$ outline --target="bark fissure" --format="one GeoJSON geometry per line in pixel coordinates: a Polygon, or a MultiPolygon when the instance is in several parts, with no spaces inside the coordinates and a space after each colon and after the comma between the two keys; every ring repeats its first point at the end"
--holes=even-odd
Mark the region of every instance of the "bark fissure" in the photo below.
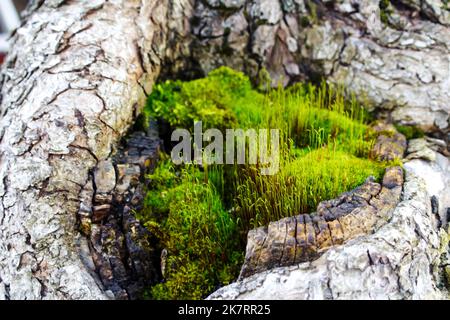
{"type": "MultiPolygon", "coordinates": [[[[387,27],[380,22],[378,2],[364,2],[355,7],[349,0],[317,6],[317,17],[304,2],[253,0],[230,2],[221,0],[141,1],[38,1],[31,2],[19,31],[12,35],[12,50],[4,64],[1,79],[0,164],[0,298],[23,299],[61,298],[80,299],[105,299],[116,297],[119,289],[109,290],[93,261],[93,251],[97,250],[78,229],[86,217],[77,218],[77,213],[97,207],[95,196],[99,196],[93,173],[102,162],[110,160],[117,153],[119,142],[142,109],[145,99],[156,79],[179,75],[187,78],[203,74],[223,64],[245,72],[256,80],[263,67],[269,71],[274,83],[286,84],[305,79],[316,80],[323,75],[331,82],[344,84],[354,93],[368,98],[370,107],[380,111],[380,115],[407,124],[417,124],[428,130],[438,130],[442,134],[448,133],[449,63],[445,58],[450,48],[448,10],[439,10],[429,1],[407,1],[409,8],[404,1],[396,1],[387,27]]],[[[123,215],[117,218],[118,233],[125,234],[127,221],[123,215]]],[[[133,240],[125,243],[124,259],[129,261],[133,240]]],[[[341,294],[328,282],[331,295],[337,297],[341,294]]],[[[125,296],[133,296],[133,290],[123,285],[125,296]]],[[[295,225],[295,237],[299,237],[298,227],[306,228],[307,223],[295,225]]],[[[426,233],[419,241],[430,241],[426,233]]],[[[281,252],[280,261],[286,259],[286,252],[281,252]]],[[[296,245],[293,259],[300,255],[296,245]]],[[[107,262],[112,266],[115,260],[108,257],[107,262]]],[[[265,237],[261,245],[269,245],[265,237]]],[[[114,229],[106,227],[106,234],[114,229]]]]}

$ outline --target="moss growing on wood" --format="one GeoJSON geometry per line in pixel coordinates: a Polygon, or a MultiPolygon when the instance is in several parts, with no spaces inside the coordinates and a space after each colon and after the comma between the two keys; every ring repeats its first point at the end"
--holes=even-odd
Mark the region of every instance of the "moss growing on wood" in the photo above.
{"type": "Polygon", "coordinates": [[[175,169],[170,160],[164,160],[150,177],[151,185],[146,197],[144,210],[138,214],[139,218],[145,222],[145,226],[159,238],[162,245],[168,252],[164,273],[166,281],[151,288],[151,296],[156,299],[201,299],[205,294],[210,292],[218,285],[224,285],[230,283],[235,277],[238,272],[243,259],[243,253],[240,249],[240,238],[236,236],[238,229],[237,222],[229,212],[225,210],[221,200],[213,185],[205,180],[205,173],[192,165],[179,170],[175,169]]]}
{"type": "Polygon", "coordinates": [[[381,20],[385,25],[389,25],[389,19],[393,12],[392,9],[391,5],[390,0],[380,0],[379,4],[380,12],[380,18],[381,20]]]}
{"type": "Polygon", "coordinates": [[[271,176],[260,175],[258,171],[250,167],[242,170],[238,176],[239,182],[235,198],[237,214],[246,223],[246,227],[251,228],[269,224],[269,222],[278,220],[296,214],[314,212],[320,201],[335,198],[340,194],[361,185],[370,175],[378,179],[382,176],[383,168],[381,164],[356,157],[348,153],[337,150],[331,146],[310,151],[304,150],[295,150],[299,155],[294,160],[287,162],[277,175],[271,176]]]}

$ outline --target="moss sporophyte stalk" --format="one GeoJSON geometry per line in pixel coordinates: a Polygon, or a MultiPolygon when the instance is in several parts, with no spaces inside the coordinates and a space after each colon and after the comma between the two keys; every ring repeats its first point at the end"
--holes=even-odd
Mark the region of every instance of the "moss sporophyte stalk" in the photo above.
{"type": "Polygon", "coordinates": [[[355,99],[344,99],[343,89],[329,86],[324,83],[318,87],[310,84],[299,84],[286,88],[255,90],[245,74],[223,67],[213,71],[205,78],[186,82],[169,81],[156,85],[148,100],[144,115],[157,120],[164,133],[165,149],[175,161],[163,152],[157,167],[151,175],[143,210],[137,213],[138,217],[153,234],[157,235],[165,254],[164,280],[147,291],[150,297],[156,299],[201,299],[220,286],[226,285],[237,278],[243,259],[247,232],[251,229],[285,217],[314,212],[320,201],[331,199],[362,184],[370,175],[379,180],[386,165],[369,157],[376,135],[369,127],[367,115],[355,99]],[[264,169],[274,169],[273,174],[265,174],[264,169]],[[267,138],[261,144],[260,137],[267,138]]]}
{"type": "Polygon", "coordinates": [[[194,163],[201,165],[204,163],[208,165],[215,164],[221,165],[225,163],[231,165],[236,164],[263,165],[259,168],[262,175],[272,175],[277,173],[279,169],[279,129],[271,129],[269,134],[269,129],[260,129],[257,131],[254,129],[226,129],[225,140],[224,144],[224,135],[218,128],[211,128],[203,133],[201,120],[194,123],[194,130],[193,145],[191,145],[192,139],[190,132],[186,129],[178,129],[174,130],[171,136],[171,142],[182,141],[173,147],[171,153],[171,158],[174,164],[187,164],[194,163]],[[210,143],[203,148],[203,141],[210,143]]]}

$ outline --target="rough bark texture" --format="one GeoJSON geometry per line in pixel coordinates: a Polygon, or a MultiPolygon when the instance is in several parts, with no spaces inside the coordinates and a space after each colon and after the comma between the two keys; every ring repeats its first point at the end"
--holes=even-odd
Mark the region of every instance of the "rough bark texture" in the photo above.
{"type": "Polygon", "coordinates": [[[393,211],[399,203],[403,181],[403,170],[399,167],[389,167],[386,172],[382,184],[375,183],[373,179],[369,179],[361,186],[349,192],[344,193],[335,199],[323,201],[318,205],[317,212],[290,217],[272,222],[267,226],[251,230],[248,235],[245,261],[240,274],[240,278],[244,278],[259,272],[277,267],[293,265],[302,262],[315,260],[331,247],[341,245],[361,235],[372,233],[378,229],[390,219],[393,211]]]}
{"type": "Polygon", "coordinates": [[[205,0],[195,2],[190,39],[192,46],[187,63],[168,63],[167,73],[175,74],[188,66],[204,73],[222,65],[228,65],[245,72],[257,80],[262,66],[269,71],[274,85],[280,82],[285,84],[304,79],[315,80],[321,76],[331,82],[343,84],[380,117],[385,117],[406,124],[420,125],[427,130],[439,129],[444,133],[448,132],[450,71],[449,55],[450,45],[450,11],[444,1],[437,0],[415,1],[392,1],[388,8],[380,10],[380,0],[353,1],[349,0],[325,1],[291,0],[205,0]]]}
{"type": "MultiPolygon", "coordinates": [[[[368,105],[381,110],[380,114],[404,123],[419,124],[430,130],[439,129],[444,134],[448,127],[450,73],[448,55],[450,44],[449,15],[439,0],[397,1],[388,17],[389,27],[380,22],[378,0],[312,2],[300,0],[139,0],[89,1],[35,0],[29,7],[23,24],[12,37],[12,50],[2,70],[0,139],[0,299],[99,299],[131,297],[128,268],[125,275],[112,263],[118,256],[123,265],[129,264],[128,253],[108,251],[108,237],[96,247],[90,231],[83,234],[83,205],[98,207],[87,217],[101,226],[110,223],[104,201],[96,195],[107,195],[110,187],[95,183],[95,174],[108,179],[118,144],[143,106],[144,99],[158,75],[191,77],[206,72],[222,64],[243,70],[257,79],[263,66],[270,72],[274,82],[285,83],[322,76],[333,82],[341,82],[360,97],[367,97],[368,105]],[[95,262],[95,252],[102,258],[95,262]]],[[[370,293],[381,287],[388,297],[419,297],[437,294],[429,272],[425,271],[425,265],[436,261],[436,234],[429,219],[429,202],[418,179],[410,177],[404,196],[405,202],[396,209],[391,223],[367,240],[386,242],[386,247],[369,247],[376,258],[363,260],[363,251],[347,256],[334,253],[352,251],[351,246],[331,251],[319,261],[327,261],[306,285],[314,289],[314,283],[342,286],[337,289],[323,290],[334,297],[375,296],[370,293]],[[351,266],[339,274],[333,257],[341,259],[360,257],[360,265],[351,266]],[[363,283],[370,280],[376,284],[371,292],[363,283]],[[342,277],[350,279],[354,287],[346,288],[342,277]],[[315,277],[322,275],[329,280],[322,282],[315,277]],[[412,216],[411,205],[418,208],[412,216]]],[[[123,214],[106,232],[119,226],[124,233],[123,214]]],[[[294,271],[304,284],[307,271],[294,271]]],[[[413,161],[420,172],[423,168],[422,160],[413,161]]],[[[440,190],[444,198],[446,179],[440,190]]],[[[325,297],[319,292],[308,297],[325,297]]]]}

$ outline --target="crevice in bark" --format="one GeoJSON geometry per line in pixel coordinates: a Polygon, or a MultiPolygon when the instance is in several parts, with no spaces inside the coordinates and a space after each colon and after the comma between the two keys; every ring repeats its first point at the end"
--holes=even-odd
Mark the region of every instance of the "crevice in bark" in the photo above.
{"type": "Polygon", "coordinates": [[[153,121],[147,131],[130,131],[123,140],[123,144],[118,148],[118,152],[111,158],[100,163],[91,175],[93,183],[92,198],[92,211],[87,215],[81,211],[78,217],[80,229],[89,239],[90,247],[97,274],[103,285],[114,294],[115,298],[122,299],[138,299],[145,288],[160,280],[159,260],[160,254],[156,239],[134,217],[133,210],[140,210],[144,194],[145,176],[156,164],[159,155],[160,141],[153,121]],[[108,185],[114,186],[106,193],[104,187],[108,185]]]}

